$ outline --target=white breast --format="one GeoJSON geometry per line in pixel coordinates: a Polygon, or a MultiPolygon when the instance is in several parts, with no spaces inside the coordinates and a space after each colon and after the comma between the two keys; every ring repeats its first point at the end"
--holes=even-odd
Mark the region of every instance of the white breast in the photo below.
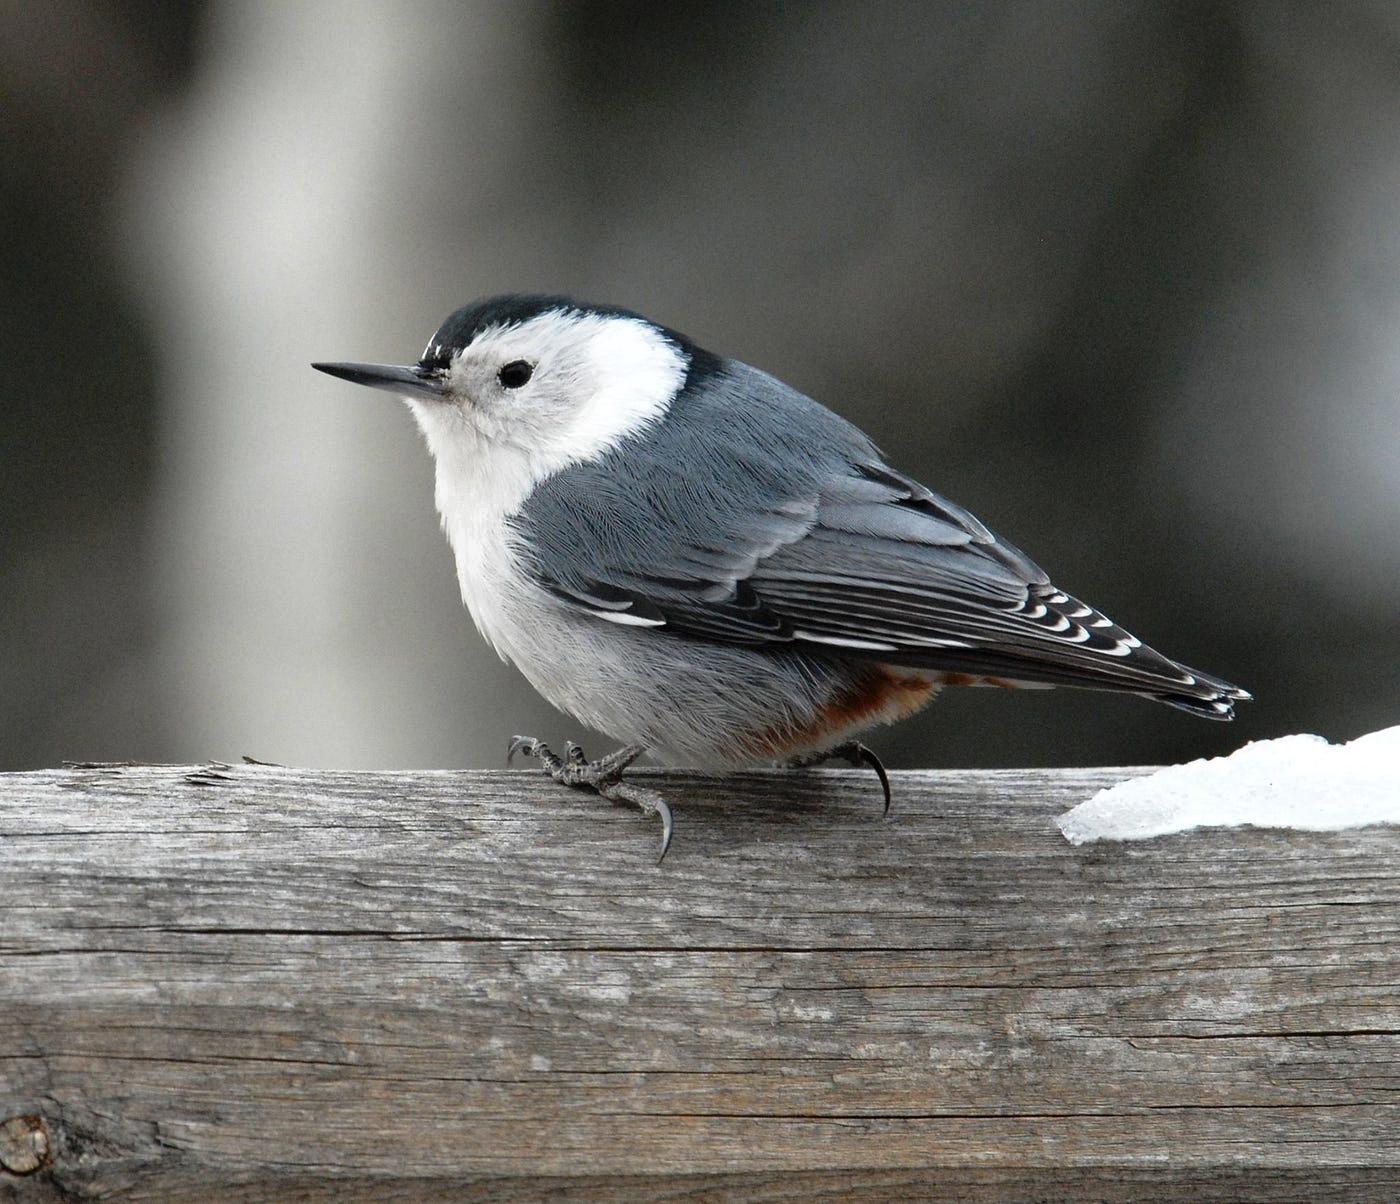
{"type": "Polygon", "coordinates": [[[521,592],[535,589],[519,571],[509,540],[508,517],[519,509],[535,485],[532,467],[525,456],[507,448],[472,448],[466,435],[437,456],[435,498],[443,529],[453,551],[462,598],[480,632],[503,659],[518,664],[518,623],[510,621],[513,611],[522,603],[521,592]]]}
{"type": "Polygon", "coordinates": [[[482,633],[502,657],[524,668],[533,640],[521,628],[531,604],[539,603],[543,593],[518,569],[518,552],[511,546],[508,519],[520,510],[538,483],[572,464],[596,458],[664,416],[685,378],[686,357],[671,340],[642,320],[551,311],[531,321],[482,334],[455,360],[451,378],[462,399],[459,403],[409,401],[436,461],[436,505],[456,559],[462,597],[482,633]],[[531,389],[504,401],[480,383],[493,380],[499,361],[522,358],[539,364],[531,389]]]}

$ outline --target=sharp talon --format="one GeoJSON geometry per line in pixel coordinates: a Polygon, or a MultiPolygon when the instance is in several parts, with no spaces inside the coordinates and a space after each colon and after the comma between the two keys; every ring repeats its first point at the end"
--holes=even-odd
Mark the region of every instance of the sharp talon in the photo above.
{"type": "Polygon", "coordinates": [[[867,747],[862,744],[856,744],[856,756],[852,758],[852,762],[857,765],[864,764],[875,772],[879,780],[883,793],[883,815],[887,816],[890,810],[892,798],[891,786],[886,770],[877,755],[867,747]]]}
{"type": "Polygon", "coordinates": [[[787,768],[809,768],[823,763],[834,758],[842,758],[855,767],[865,766],[874,770],[880,782],[884,800],[883,814],[888,816],[892,799],[891,785],[886,771],[878,756],[864,744],[856,741],[849,741],[825,751],[798,757],[786,762],[787,768]]]}
{"type": "Polygon", "coordinates": [[[657,805],[657,811],[662,821],[663,829],[660,851],[657,861],[658,866],[663,862],[670,847],[674,831],[674,822],[670,806],[658,796],[655,801],[657,805]]]}
{"type": "Polygon", "coordinates": [[[616,804],[634,806],[645,813],[657,815],[662,822],[663,834],[657,864],[661,863],[667,855],[674,832],[674,822],[671,808],[663,797],[649,789],[614,780],[597,787],[598,793],[616,804]]]}
{"type": "Polygon", "coordinates": [[[663,828],[658,864],[667,856],[674,833],[674,820],[668,804],[657,792],[622,781],[623,772],[646,751],[643,746],[629,745],[595,761],[588,761],[582,749],[571,741],[566,744],[564,758],[557,757],[541,740],[516,735],[511,739],[508,750],[507,764],[519,751],[540,759],[542,772],[560,784],[573,788],[586,788],[619,805],[629,805],[660,818],[663,828]]]}

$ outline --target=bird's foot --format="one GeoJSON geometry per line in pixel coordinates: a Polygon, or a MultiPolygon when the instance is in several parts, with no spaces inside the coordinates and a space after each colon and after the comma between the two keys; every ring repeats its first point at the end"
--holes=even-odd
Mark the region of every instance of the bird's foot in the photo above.
{"type": "Polygon", "coordinates": [[[879,780],[884,795],[884,814],[888,815],[891,804],[891,788],[887,773],[878,756],[868,747],[857,741],[847,741],[827,750],[793,758],[785,763],[785,767],[797,769],[813,767],[834,759],[844,759],[855,768],[866,766],[873,769],[879,780]]]}
{"type": "Polygon", "coordinates": [[[658,863],[665,858],[673,836],[673,819],[671,810],[664,798],[654,791],[623,781],[623,773],[645,750],[642,746],[628,745],[594,761],[588,761],[581,749],[571,741],[566,744],[562,759],[538,739],[516,736],[510,742],[507,757],[508,765],[518,752],[539,759],[543,773],[556,781],[572,788],[589,789],[616,804],[635,807],[647,814],[658,816],[662,825],[662,836],[658,863]]]}

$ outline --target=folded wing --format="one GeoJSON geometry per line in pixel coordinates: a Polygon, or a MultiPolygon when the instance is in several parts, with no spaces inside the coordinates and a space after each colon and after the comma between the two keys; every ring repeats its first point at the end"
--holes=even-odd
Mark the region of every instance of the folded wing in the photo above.
{"type": "Polygon", "coordinates": [[[516,520],[526,565],[541,585],[565,603],[609,623],[659,628],[697,640],[808,651],[1021,681],[1140,693],[1210,718],[1228,719],[1247,692],[1161,656],[1092,607],[1054,586],[1043,570],[966,511],[885,465],[864,436],[825,409],[749,368],[730,386],[750,404],[756,392],[769,404],[759,412],[713,404],[714,382],[704,396],[678,398],[687,411],[602,459],[566,470],[539,487],[516,520]],[[792,447],[792,432],[815,428],[819,440],[792,447]]]}

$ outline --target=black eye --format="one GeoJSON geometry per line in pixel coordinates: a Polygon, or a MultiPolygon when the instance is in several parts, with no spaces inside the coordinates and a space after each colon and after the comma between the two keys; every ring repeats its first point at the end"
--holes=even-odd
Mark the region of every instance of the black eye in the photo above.
{"type": "Polygon", "coordinates": [[[517,389],[524,385],[531,379],[534,369],[532,364],[522,360],[507,363],[499,370],[498,377],[503,386],[510,389],[517,389]]]}

